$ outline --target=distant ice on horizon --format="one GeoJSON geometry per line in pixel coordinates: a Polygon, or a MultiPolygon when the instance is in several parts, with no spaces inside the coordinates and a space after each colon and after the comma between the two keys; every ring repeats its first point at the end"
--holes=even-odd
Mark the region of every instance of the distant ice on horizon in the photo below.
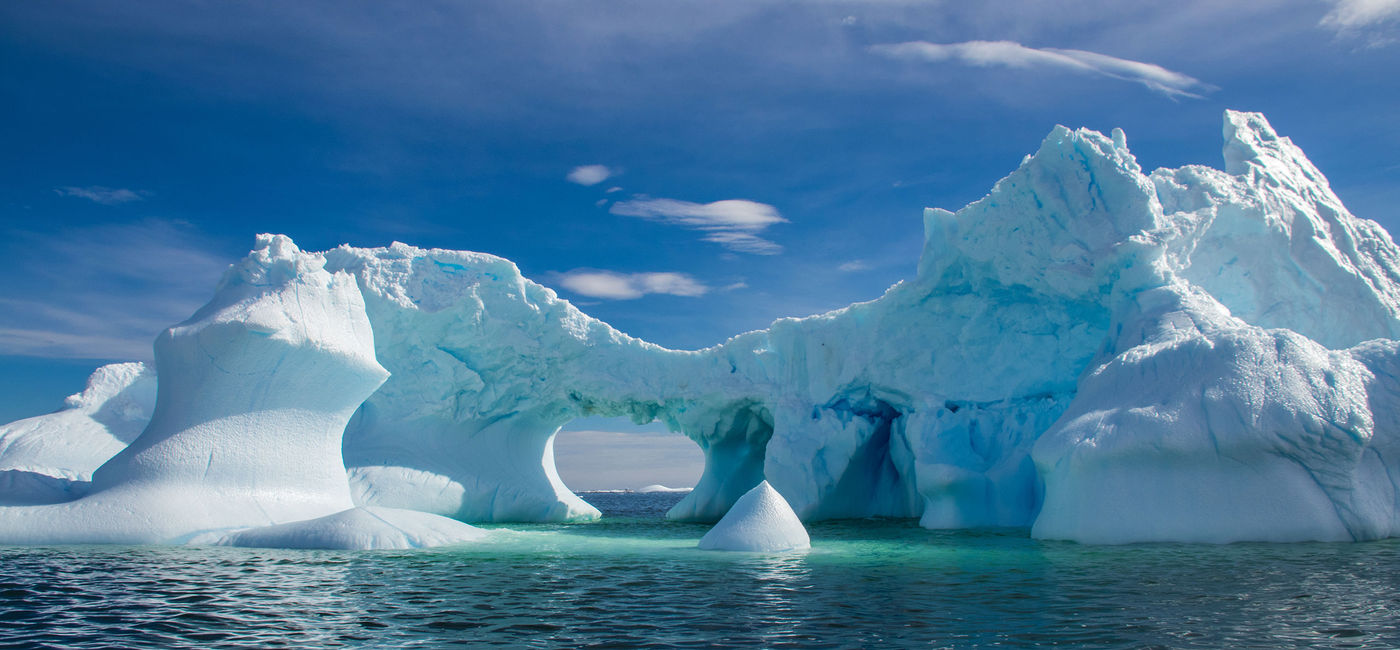
{"type": "Polygon", "coordinates": [[[690,487],[673,488],[658,484],[652,484],[636,489],[635,492],[640,493],[672,493],[689,492],[694,489],[690,487]]]}

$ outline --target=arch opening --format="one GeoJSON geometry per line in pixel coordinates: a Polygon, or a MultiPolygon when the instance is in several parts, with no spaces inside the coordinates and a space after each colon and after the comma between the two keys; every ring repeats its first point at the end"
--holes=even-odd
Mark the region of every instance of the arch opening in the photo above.
{"type": "Polygon", "coordinates": [[[553,443],[554,464],[560,478],[567,488],[607,515],[612,514],[659,516],[687,494],[698,483],[704,463],[704,455],[699,447],[685,436],[670,431],[660,422],[637,424],[629,417],[583,416],[566,423],[555,436],[553,443]],[[647,502],[656,501],[645,513],[633,512],[637,504],[619,504],[614,495],[627,492],[644,492],[657,495],[647,502]],[[618,507],[629,510],[619,514],[618,507]]]}

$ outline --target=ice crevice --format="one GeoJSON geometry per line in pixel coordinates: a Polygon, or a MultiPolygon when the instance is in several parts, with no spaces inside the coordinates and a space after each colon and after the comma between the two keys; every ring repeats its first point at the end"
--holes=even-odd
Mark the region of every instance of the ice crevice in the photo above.
{"type": "Polygon", "coordinates": [[[485,254],[408,246],[303,252],[287,237],[268,235],[223,278],[210,303],[157,340],[155,373],[137,363],[100,368],[82,399],[56,413],[0,426],[0,510],[0,543],[221,541],[231,543],[395,548],[476,539],[460,522],[579,521],[600,515],[561,482],[551,448],[560,427],[583,415],[656,421],[696,442],[706,457],[700,481],[667,515],[684,521],[718,521],[746,494],[771,490],[800,518],[915,517],[928,528],[1027,526],[1036,537],[1092,542],[1361,540],[1400,535],[1400,250],[1381,226],[1350,214],[1302,152],[1258,114],[1225,113],[1224,171],[1198,166],[1143,172],[1122,135],[1059,127],[985,197],[958,210],[927,209],[917,273],[876,299],[807,318],[786,318],[701,351],[670,350],[626,335],[523,276],[511,261],[485,254]]]}

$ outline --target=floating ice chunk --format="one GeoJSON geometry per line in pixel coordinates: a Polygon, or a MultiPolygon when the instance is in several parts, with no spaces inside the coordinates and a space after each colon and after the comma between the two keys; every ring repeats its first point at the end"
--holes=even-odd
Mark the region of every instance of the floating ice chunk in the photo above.
{"type": "Polygon", "coordinates": [[[355,507],[341,512],[314,519],[245,530],[225,536],[216,543],[229,546],[305,549],[362,550],[426,548],[475,541],[487,536],[487,531],[442,516],[408,510],[374,507],[355,507]]]}
{"type": "Polygon", "coordinates": [[[810,538],[802,523],[784,498],[767,481],[763,481],[740,498],[729,511],[699,542],[699,549],[710,550],[764,552],[779,552],[805,549],[810,548],[810,538]]]}

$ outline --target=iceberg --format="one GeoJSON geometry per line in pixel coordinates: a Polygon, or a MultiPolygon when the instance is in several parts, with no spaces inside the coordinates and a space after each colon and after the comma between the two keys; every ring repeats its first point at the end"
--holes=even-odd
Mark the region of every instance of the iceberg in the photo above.
{"type": "Polygon", "coordinates": [[[0,542],[219,540],[295,544],[307,539],[411,545],[452,527],[438,520],[418,538],[372,522],[371,513],[413,511],[465,522],[584,521],[600,515],[565,486],[554,468],[553,439],[561,426],[583,415],[661,422],[701,447],[706,463],[697,485],[667,514],[673,520],[715,522],[760,485],[768,484],[801,520],[907,516],[930,528],[1025,526],[1037,537],[1099,543],[1363,540],[1400,535],[1400,250],[1380,225],[1351,215],[1305,155],[1258,114],[1227,111],[1224,118],[1224,171],[1196,165],[1144,173],[1122,134],[1059,127],[983,198],[954,212],[933,207],[923,212],[924,245],[915,276],[873,300],[807,318],[786,318],[701,351],[670,350],[636,339],[582,312],[499,256],[402,245],[304,253],[284,236],[260,235],[257,248],[228,274],[209,306],[156,341],[158,397],[140,436],[128,437],[147,412],[136,408],[122,425],[75,408],[66,418],[95,420],[88,428],[46,425],[67,411],[4,428],[1,464],[49,486],[38,490],[0,482],[6,503],[48,504],[0,508],[0,542]],[[92,435],[106,441],[68,461],[62,440],[92,435]],[[364,535],[336,536],[343,527],[363,527],[364,535]]]}
{"type": "Polygon", "coordinates": [[[810,549],[810,539],[805,527],[784,498],[767,481],[763,481],[740,498],[729,511],[699,540],[698,547],[704,550],[739,551],[771,553],[810,549]]]}

